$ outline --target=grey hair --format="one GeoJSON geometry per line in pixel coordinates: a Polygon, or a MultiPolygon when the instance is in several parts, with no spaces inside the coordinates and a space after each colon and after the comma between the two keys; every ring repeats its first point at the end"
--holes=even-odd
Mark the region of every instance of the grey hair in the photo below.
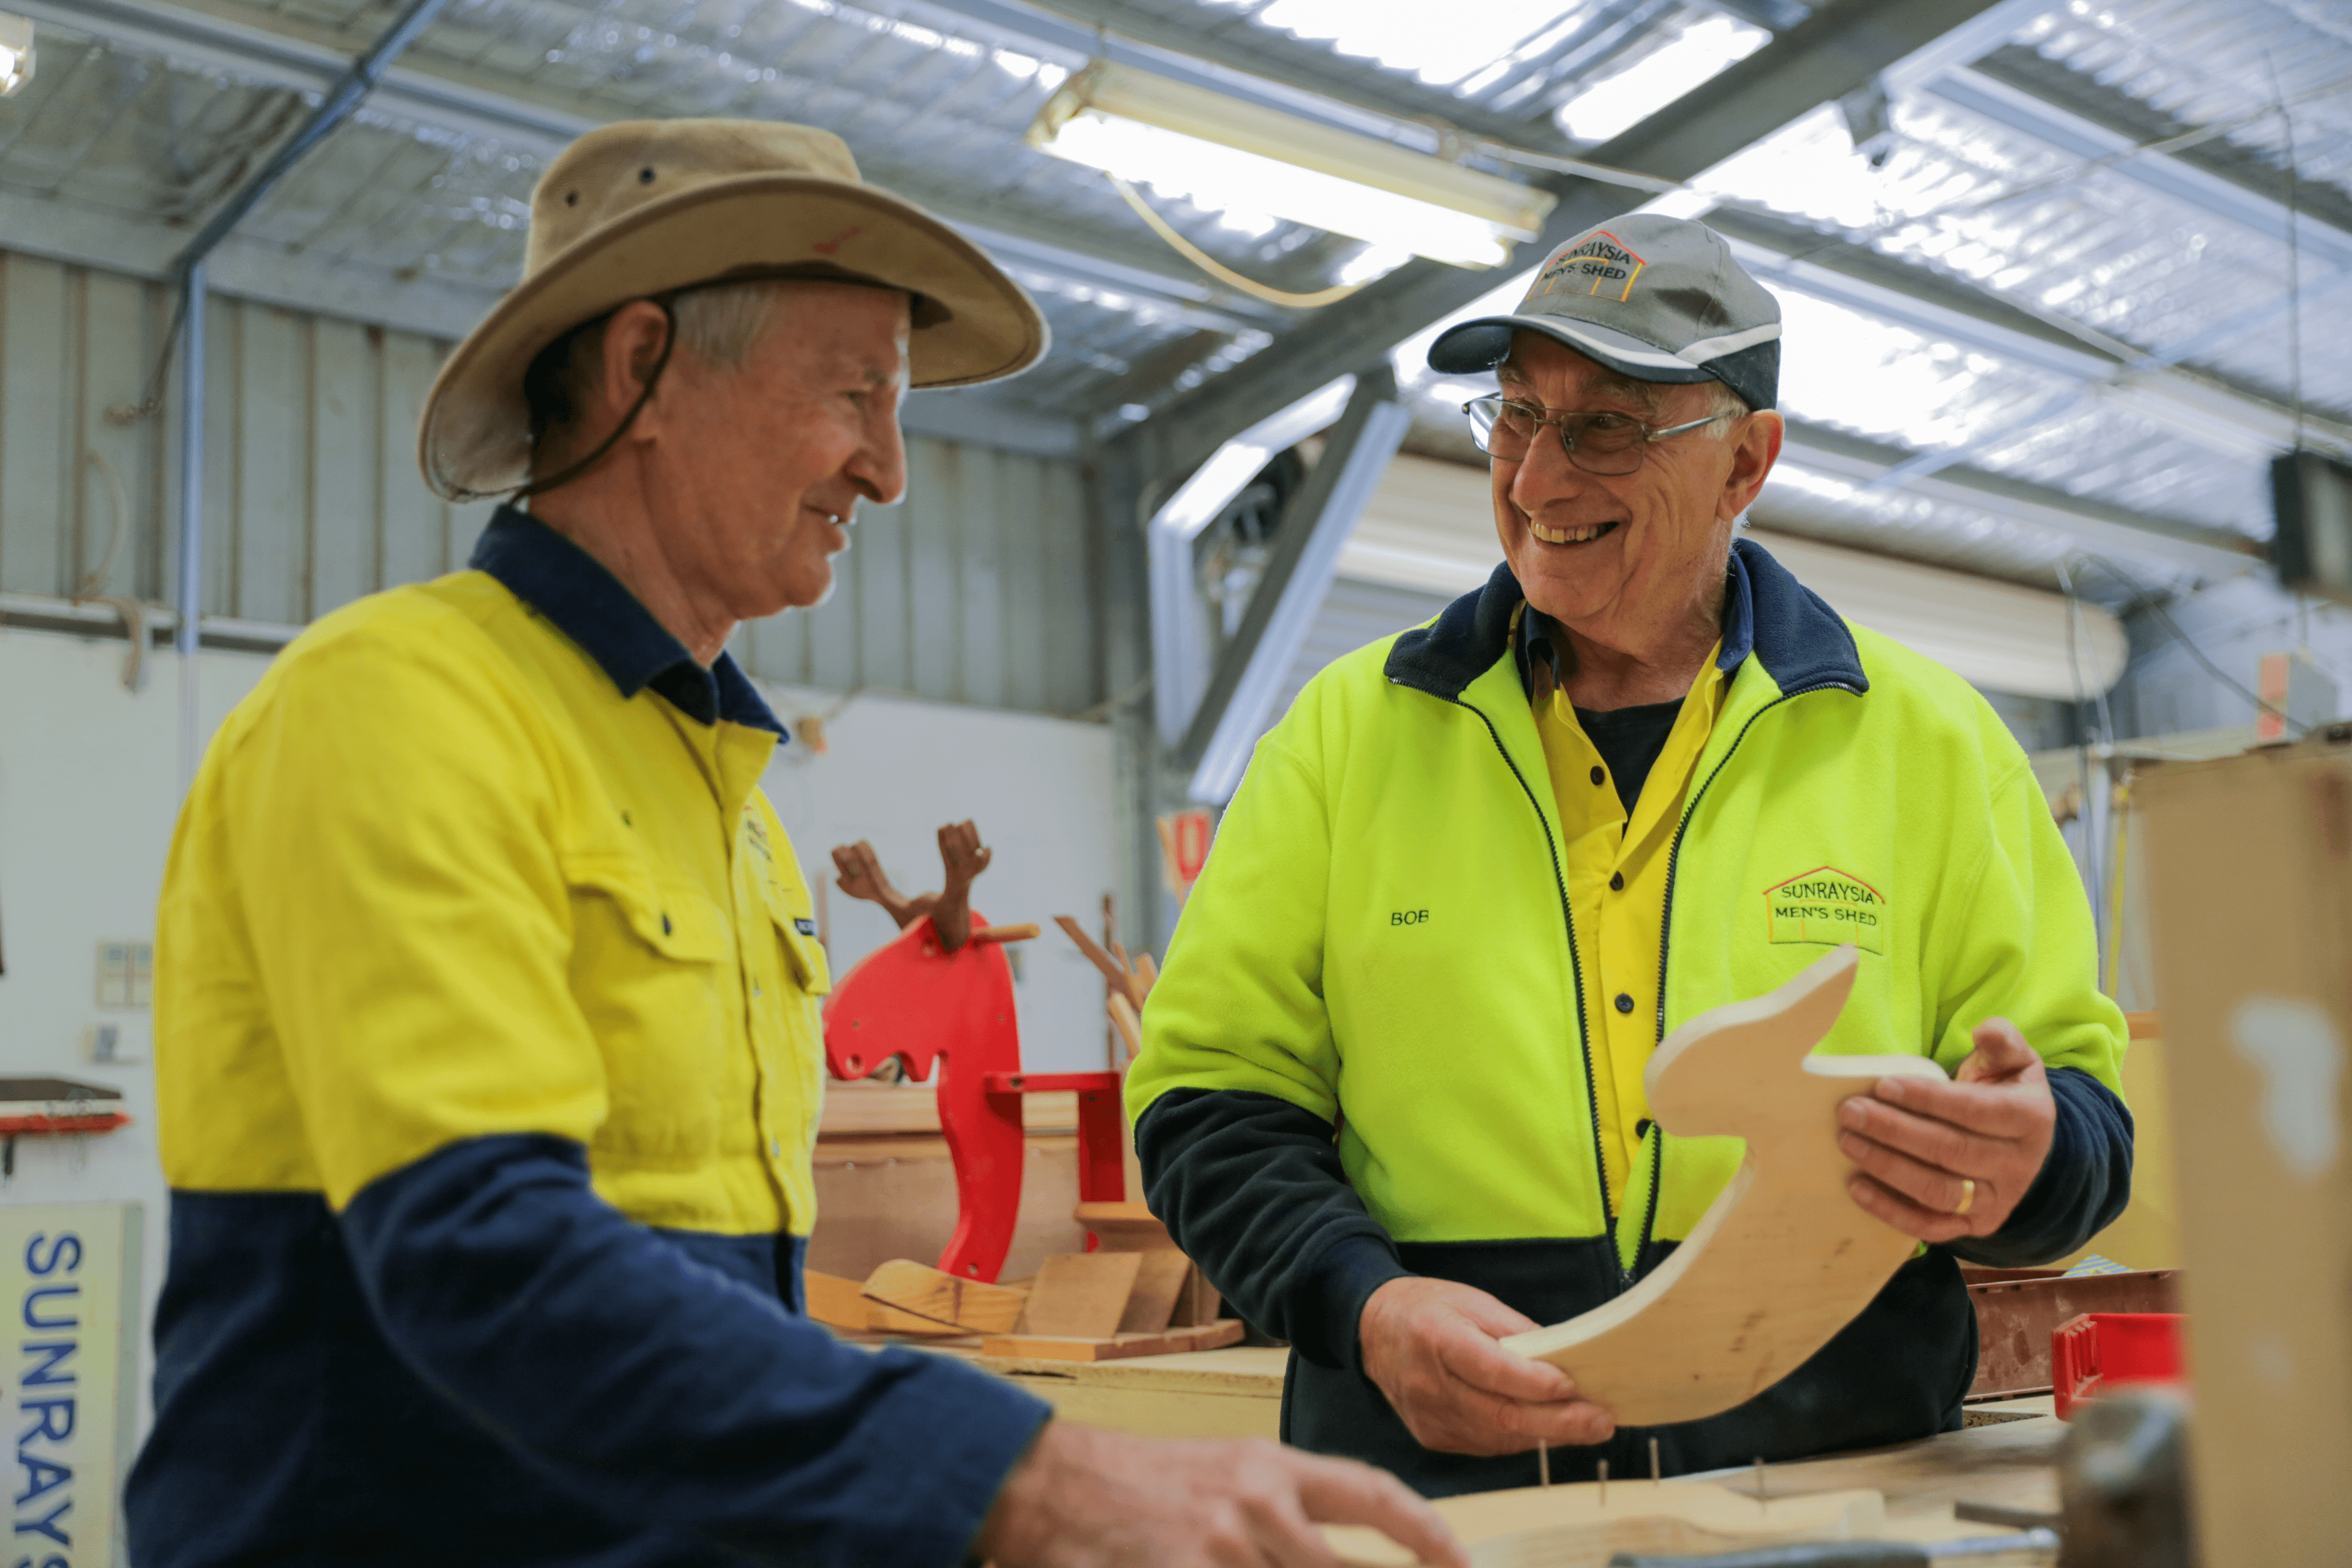
{"type": "MultiPolygon", "coordinates": [[[[541,454],[561,458],[583,411],[593,405],[604,372],[603,354],[609,313],[572,330],[539,353],[525,374],[524,388],[536,468],[541,454]]],[[[677,347],[708,365],[740,370],[773,322],[777,301],[796,280],[767,279],[696,289],[676,298],[670,304],[677,347]]]]}

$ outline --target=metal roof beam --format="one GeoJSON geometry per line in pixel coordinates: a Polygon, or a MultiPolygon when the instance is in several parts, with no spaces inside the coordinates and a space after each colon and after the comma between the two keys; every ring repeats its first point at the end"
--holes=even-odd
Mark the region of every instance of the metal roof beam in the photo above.
{"type": "MultiPolygon", "coordinates": [[[[324,44],[155,0],[11,0],[11,8],[41,21],[139,52],[154,54],[302,92],[325,92],[350,69],[349,57],[324,44]]],[[[929,189],[908,193],[986,246],[1002,244],[1001,258],[1091,289],[1129,294],[1158,305],[1193,324],[1230,332],[1251,327],[1278,331],[1288,314],[1215,287],[1195,275],[1161,268],[1157,253],[1073,245],[1060,239],[1050,243],[1007,233],[1003,211],[982,213],[929,189]]],[[[378,111],[437,128],[551,153],[619,114],[585,113],[494,82],[485,75],[412,64],[386,70],[369,100],[378,111]]]]}
{"type": "MultiPolygon", "coordinates": [[[[1855,89],[1990,6],[1993,0],[1838,0],[1697,89],[1592,153],[1595,161],[1679,182],[1696,175],[1816,107],[1855,89]]],[[[1309,316],[1269,349],[1216,378],[1121,439],[1147,443],[1156,459],[1144,465],[1163,483],[1199,464],[1227,437],[1305,395],[1329,378],[1332,366],[1362,364],[1496,287],[1496,275],[1416,260],[1368,286],[1349,299],[1309,316]]],[[[1563,197],[1543,233],[1522,254],[1538,258],[1581,230],[1628,209],[1623,190],[1566,177],[1551,183],[1563,197]]]]}
{"type": "MultiPolygon", "coordinates": [[[[2193,128],[2030,49],[2011,46],[1926,81],[1925,92],[2085,161],[2110,161],[2118,176],[2284,244],[2289,236],[2289,213],[2276,188],[2287,176],[2273,170],[2265,186],[2248,161],[2200,144],[2168,153],[2138,151],[2148,142],[2192,133],[2193,128]]],[[[2298,181],[2299,236],[2305,253],[2334,268],[2352,268],[2352,212],[2339,191],[2314,183],[2298,181]]]]}
{"type": "MultiPolygon", "coordinates": [[[[2119,507],[1996,473],[1955,464],[1905,482],[1911,493],[2051,529],[2080,542],[2087,551],[2117,550],[2170,560],[2211,580],[2239,575],[2262,564],[2262,545],[2234,531],[2119,507]]],[[[1824,426],[1790,419],[1782,459],[1795,466],[1866,486],[1918,456],[1915,452],[1824,426]]]]}
{"type": "Polygon", "coordinates": [[[1274,551],[1234,637],[1220,656],[1212,681],[1174,757],[1179,768],[1191,770],[1189,793],[1193,799],[1223,803],[1237,786],[1267,717],[1328,590],[1342,550],[1411,424],[1410,411],[1399,401],[1393,374],[1384,360],[1358,373],[1352,393],[1319,458],[1291,503],[1276,534],[1274,551]]]}

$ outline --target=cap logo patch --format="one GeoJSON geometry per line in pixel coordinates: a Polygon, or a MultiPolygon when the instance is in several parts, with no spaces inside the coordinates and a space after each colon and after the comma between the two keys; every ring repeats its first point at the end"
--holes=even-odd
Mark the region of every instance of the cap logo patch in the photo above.
{"type": "Polygon", "coordinates": [[[814,242],[811,247],[819,255],[829,256],[835,254],[846,241],[862,233],[862,226],[853,226],[829,239],[814,242]]]}
{"type": "Polygon", "coordinates": [[[1539,298],[1559,291],[1624,301],[1646,262],[1607,231],[1598,231],[1561,250],[1546,267],[1531,297],[1539,298]]]}

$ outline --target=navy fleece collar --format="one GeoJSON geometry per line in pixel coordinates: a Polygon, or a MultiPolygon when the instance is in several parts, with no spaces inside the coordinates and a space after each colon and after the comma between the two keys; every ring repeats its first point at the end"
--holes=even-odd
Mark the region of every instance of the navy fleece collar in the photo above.
{"type": "MultiPolygon", "coordinates": [[[[1738,539],[1729,558],[1719,667],[1729,672],[1751,654],[1785,692],[1822,685],[1843,686],[1860,694],[1869,689],[1851,633],[1842,619],[1753,540],[1738,539]]],[[[1485,587],[1456,600],[1432,624],[1399,636],[1384,669],[1390,680],[1453,700],[1507,651],[1515,651],[1511,622],[1524,597],[1507,561],[1497,566],[1485,587]]],[[[1537,635],[1538,616],[1522,616],[1523,637],[1537,635]]],[[[1526,667],[1523,645],[1518,649],[1523,679],[1526,667]]]]}
{"type": "Polygon", "coordinates": [[[510,506],[500,506],[477,543],[468,564],[494,577],[578,645],[604,670],[625,700],[649,688],[701,724],[721,720],[783,735],[782,725],[730,655],[724,652],[708,669],[698,663],[680,642],[601,563],[563,535],[510,506]]]}

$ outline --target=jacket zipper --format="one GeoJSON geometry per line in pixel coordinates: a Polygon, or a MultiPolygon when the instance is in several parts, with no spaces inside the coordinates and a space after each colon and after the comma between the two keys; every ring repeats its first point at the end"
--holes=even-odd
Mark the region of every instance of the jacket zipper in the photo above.
{"type": "Polygon", "coordinates": [[[1580,1048],[1586,1083],[1597,1186],[1604,1215],[1604,1233],[1619,1293],[1632,1287],[1635,1276],[1622,1267],[1615,1240],[1616,1217],[1607,1192],[1605,1162],[1580,965],[1574,937],[1572,912],[1556,843],[1548,822],[1542,818],[1540,804],[1503,742],[1492,721],[1482,710],[1456,698],[1450,700],[1480,718],[1514,777],[1536,811],[1546,838],[1559,898],[1574,982],[1580,1048]]]}
{"type": "MultiPolygon", "coordinates": [[[[1672,912],[1681,845],[1688,826],[1708,789],[1731,760],[1753,726],[1767,713],[1799,696],[1823,689],[1840,689],[1853,693],[1854,688],[1843,682],[1828,681],[1786,692],[1751,715],[1725,753],[1695,793],[1679,821],[1670,847],[1662,917],[1654,1047],[1663,1044],[1665,1032],[1665,993],[1672,912]]],[[[1653,1161],[1647,1205],[1634,1257],[1636,1268],[1652,1241],[1663,1185],[1663,1130],[1654,1126],[1653,1161]]]]}

